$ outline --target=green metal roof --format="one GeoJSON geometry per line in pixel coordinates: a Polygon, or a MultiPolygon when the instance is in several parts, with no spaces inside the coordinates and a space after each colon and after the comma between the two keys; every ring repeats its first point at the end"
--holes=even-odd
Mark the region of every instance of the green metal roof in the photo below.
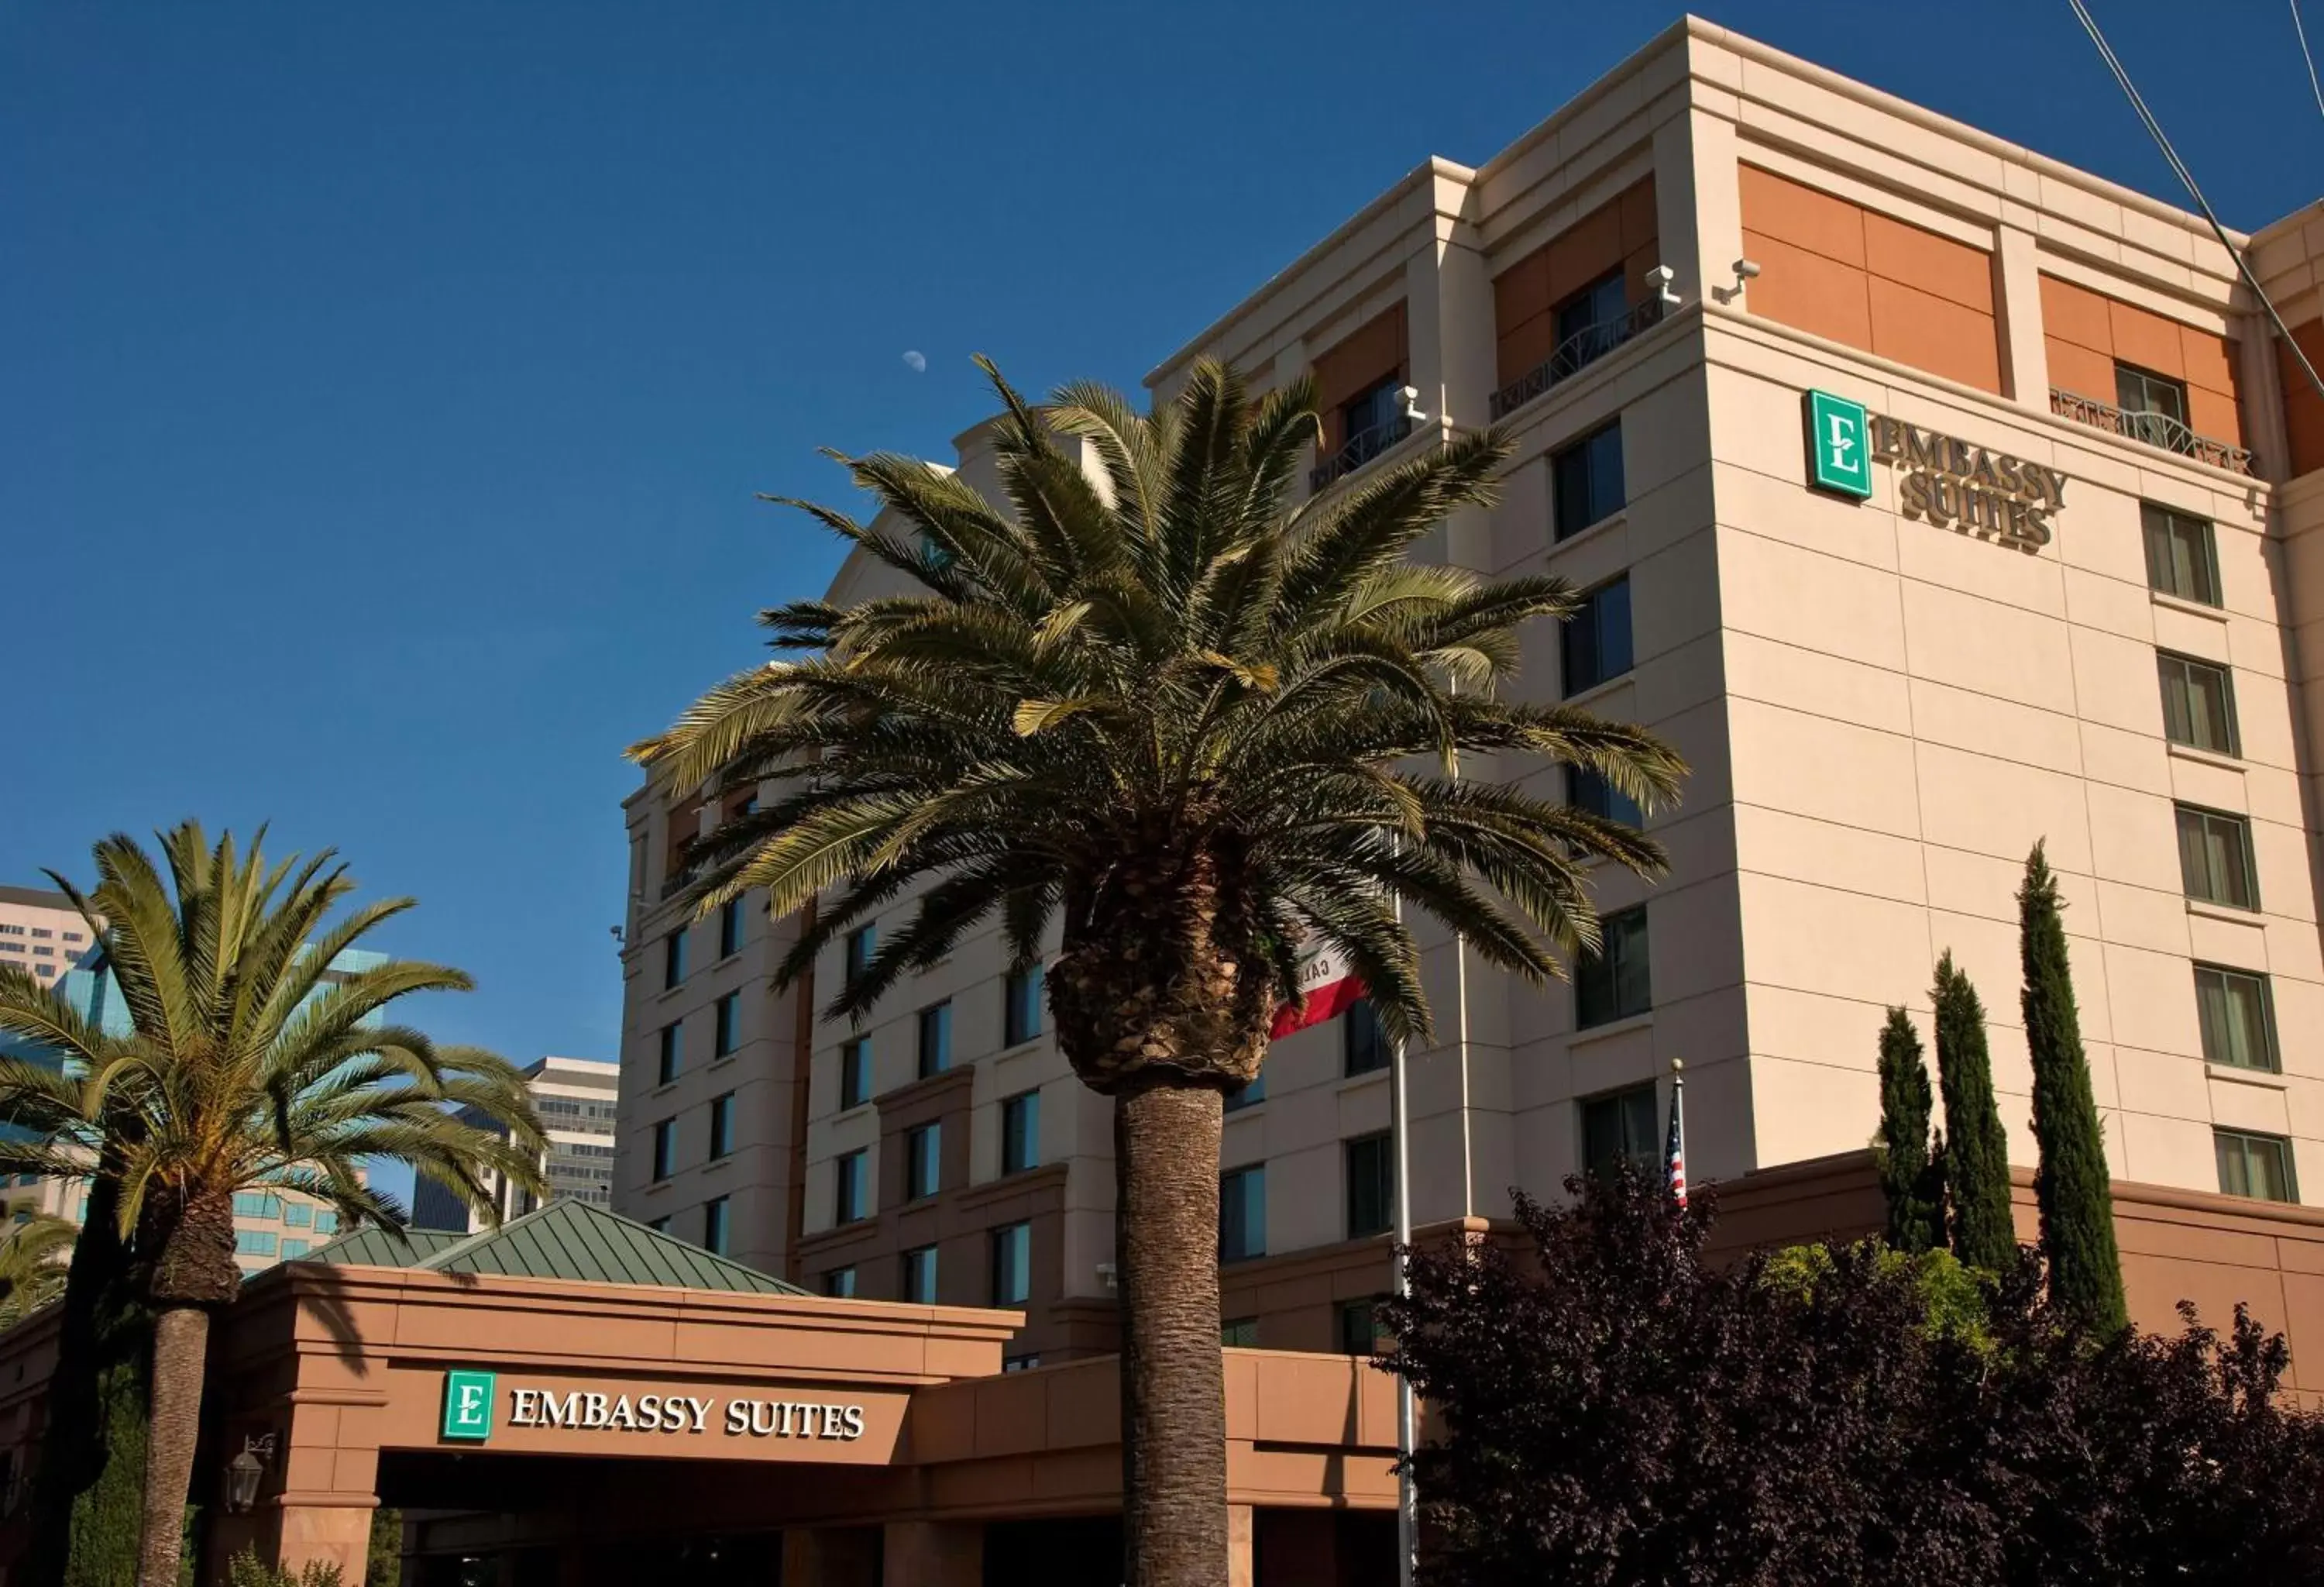
{"type": "Polygon", "coordinates": [[[309,1259],[456,1273],[483,1274],[761,1294],[807,1295],[810,1292],[582,1201],[558,1200],[498,1228],[467,1235],[413,1229],[401,1237],[374,1227],[353,1232],[310,1252],[309,1259]]]}

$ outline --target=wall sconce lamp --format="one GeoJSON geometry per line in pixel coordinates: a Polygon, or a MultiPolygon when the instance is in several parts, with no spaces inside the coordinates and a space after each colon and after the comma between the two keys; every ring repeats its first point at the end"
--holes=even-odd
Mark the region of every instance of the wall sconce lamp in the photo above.
{"type": "Polygon", "coordinates": [[[1760,276],[1761,267],[1757,263],[1748,258],[1738,258],[1731,265],[1736,277],[1733,286],[1713,289],[1713,295],[1722,303],[1730,303],[1742,295],[1748,282],[1760,276]]]}
{"type": "Polygon", "coordinates": [[[262,1477],[276,1451],[276,1435],[270,1433],[260,1436],[245,1437],[243,1449],[226,1463],[227,1490],[227,1509],[232,1514],[248,1514],[254,1506],[262,1477]]]}

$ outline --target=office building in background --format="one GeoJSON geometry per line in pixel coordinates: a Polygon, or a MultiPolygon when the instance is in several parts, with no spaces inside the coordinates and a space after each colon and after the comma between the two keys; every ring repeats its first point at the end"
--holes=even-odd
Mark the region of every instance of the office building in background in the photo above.
{"type": "MultiPolygon", "coordinates": [[[[549,1189],[548,1200],[571,1199],[610,1209],[618,1093],[618,1066],[608,1061],[549,1055],[523,1069],[527,1089],[548,1139],[540,1164],[549,1189]]],[[[466,1232],[484,1227],[484,1221],[462,1197],[429,1178],[416,1179],[411,1208],[414,1225],[432,1231],[466,1232]]],[[[488,1176],[491,1191],[504,1220],[521,1216],[544,1204],[541,1198],[501,1182],[497,1175],[488,1176]]]]}

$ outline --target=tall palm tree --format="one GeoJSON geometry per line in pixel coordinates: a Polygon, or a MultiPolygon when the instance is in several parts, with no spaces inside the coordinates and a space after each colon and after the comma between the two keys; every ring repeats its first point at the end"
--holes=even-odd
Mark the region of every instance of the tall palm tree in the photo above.
{"type": "Polygon", "coordinates": [[[98,884],[88,896],[51,873],[92,925],[131,1020],[128,1036],[110,1036],[23,973],[0,969],[0,1030],[42,1045],[57,1065],[0,1059],[0,1118],[44,1133],[0,1147],[0,1162],[19,1170],[90,1176],[111,1195],[114,1233],[134,1245],[143,1299],[152,1314],[151,1415],[139,1549],[138,1587],[174,1587],[200,1409],[208,1321],[238,1293],[233,1197],[252,1186],[289,1188],[318,1198],[346,1218],[402,1228],[405,1210],[366,1183],[366,1159],[401,1159],[490,1213],[489,1175],[540,1190],[540,1132],[516,1069],[482,1049],[438,1046],[420,1030],[382,1017],[392,1002],[415,993],[469,989],[469,977],[446,966],[394,959],[348,968],[341,956],[412,900],[386,900],[331,918],[355,885],[330,853],[268,864],[259,837],[242,853],[229,833],[212,844],[194,822],[161,835],[166,877],[134,839],[116,834],[94,846],[98,884]]]}
{"type": "Polygon", "coordinates": [[[0,1241],[0,1328],[9,1327],[61,1296],[66,1279],[66,1262],[78,1231],[70,1222],[52,1215],[38,1214],[13,1226],[0,1241]]]}
{"type": "Polygon", "coordinates": [[[917,588],[848,607],[807,600],[761,614],[783,659],[729,678],[632,754],[677,789],[776,780],[782,794],[713,840],[700,909],[761,887],[777,916],[820,900],[779,974],[796,980],[835,937],[917,889],[914,912],[830,1002],[830,1017],[861,1020],[902,976],[936,964],[970,928],[998,912],[1014,964],[1030,964],[1059,916],[1063,950],[1046,977],[1060,1047],[1083,1082],[1114,1099],[1122,1337],[1125,1578],[1136,1587],[1213,1587],[1228,1575],[1217,1240],[1222,1100],[1256,1077],[1277,1005],[1294,997],[1302,945],[1329,944],[1360,973],[1393,1038],[1426,1040],[1430,1020],[1399,899],[1453,927],[1483,960],[1536,981],[1599,941],[1587,872],[1595,857],[1652,875],[1663,856],[1634,829],[1478,774],[1480,756],[1510,775],[1560,762],[1586,767],[1645,804],[1674,797],[1683,765],[1644,730],[1495,694],[1518,664],[1518,625],[1572,610],[1570,586],[1541,574],[1496,580],[1407,561],[1407,551],[1454,511],[1485,502],[1508,447],[1496,433],[1466,436],[1342,491],[1286,505],[1317,412],[1305,380],[1252,400],[1234,371],[1204,363],[1175,402],[1148,416],[1106,388],[1074,383],[1038,413],[980,359],[1007,409],[996,445],[1005,509],[947,470],[890,454],[843,460],[900,529],[794,503],[917,588]],[[1057,432],[1087,438],[1103,467],[1093,479],[1054,441],[1057,432]]]}

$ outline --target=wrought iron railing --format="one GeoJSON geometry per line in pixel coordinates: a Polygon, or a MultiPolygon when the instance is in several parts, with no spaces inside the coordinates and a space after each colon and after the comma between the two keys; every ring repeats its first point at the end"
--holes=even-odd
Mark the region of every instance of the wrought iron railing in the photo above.
{"type": "Polygon", "coordinates": [[[1351,437],[1341,447],[1314,466],[1310,474],[1311,491],[1321,491],[1334,481],[1362,467],[1407,437],[1412,432],[1413,423],[1410,414],[1401,414],[1351,437]]]}
{"type": "Polygon", "coordinates": [[[2081,424],[2246,475],[2253,474],[2253,455],[2249,450],[2196,432],[2177,418],[2159,412],[2134,411],[2054,387],[2050,391],[2052,413],[2081,424]]]}
{"type": "Polygon", "coordinates": [[[1494,393],[1489,403],[1489,419],[1496,421],[1622,346],[1662,318],[1665,305],[1659,295],[1647,299],[1619,315],[1587,327],[1564,339],[1545,361],[1494,393]]]}

